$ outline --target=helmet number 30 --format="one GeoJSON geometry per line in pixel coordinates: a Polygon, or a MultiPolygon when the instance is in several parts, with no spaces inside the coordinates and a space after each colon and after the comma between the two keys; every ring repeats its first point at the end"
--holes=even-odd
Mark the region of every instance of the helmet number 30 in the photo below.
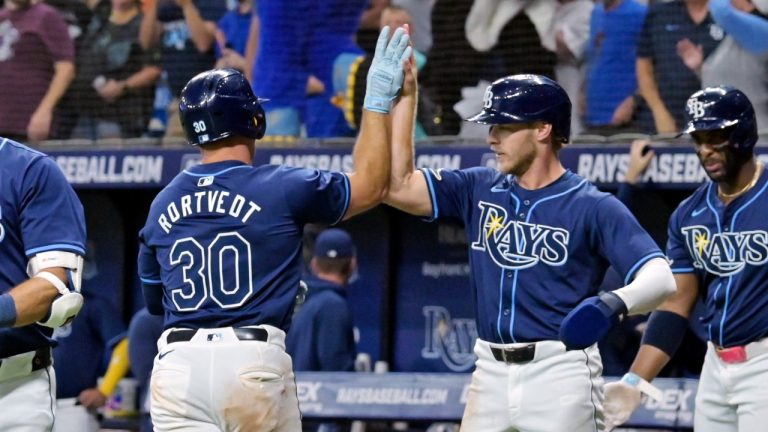
{"type": "Polygon", "coordinates": [[[198,133],[206,131],[207,127],[205,122],[201,120],[202,121],[197,121],[192,123],[195,132],[198,133]]]}

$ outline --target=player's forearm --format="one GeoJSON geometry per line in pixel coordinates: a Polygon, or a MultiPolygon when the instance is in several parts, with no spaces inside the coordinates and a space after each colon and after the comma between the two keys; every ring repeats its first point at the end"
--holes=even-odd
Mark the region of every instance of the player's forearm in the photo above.
{"type": "Polygon", "coordinates": [[[198,51],[202,53],[208,52],[210,50],[214,40],[214,26],[208,24],[201,16],[198,9],[193,2],[188,2],[183,8],[184,16],[190,33],[190,37],[198,51]]]}
{"type": "MultiPolygon", "coordinates": [[[[52,283],[45,279],[37,277],[33,277],[20,284],[11,290],[8,294],[13,298],[16,309],[16,319],[14,327],[20,327],[32,324],[45,318],[49,311],[53,301],[59,293],[57,289],[52,283]]],[[[66,271],[62,268],[47,268],[45,271],[52,273],[64,282],[66,279],[66,271]]]]}
{"type": "Polygon", "coordinates": [[[677,350],[689,327],[689,317],[698,297],[698,283],[696,277],[692,274],[676,274],[674,277],[677,288],[676,292],[664,301],[651,315],[647,322],[643,335],[641,348],[630,370],[645,379],[649,381],[655,377],[667,363],[677,350]]]}
{"type": "Polygon", "coordinates": [[[633,363],[630,368],[630,372],[632,372],[649,382],[656,378],[661,371],[670,360],[670,356],[660,349],[651,345],[643,344],[640,348],[638,353],[633,363]]]}
{"type": "Polygon", "coordinates": [[[730,35],[744,48],[753,54],[760,55],[768,51],[768,21],[761,17],[736,9],[729,0],[713,0],[709,2],[709,9],[712,16],[716,23],[722,27],[730,35]]]}
{"type": "Polygon", "coordinates": [[[393,118],[392,125],[393,132],[392,143],[392,172],[388,194],[384,200],[386,204],[405,212],[420,216],[430,216],[433,212],[424,174],[414,168],[414,148],[413,141],[417,95],[412,95],[407,98],[401,98],[394,107],[392,114],[393,118]]]}
{"type": "Polygon", "coordinates": [[[392,144],[391,148],[392,158],[392,167],[390,185],[390,194],[395,194],[402,189],[414,170],[414,130],[417,100],[417,95],[402,96],[392,109],[392,144]]]}
{"type": "Polygon", "coordinates": [[[146,65],[140,70],[127,78],[124,82],[126,89],[133,89],[147,87],[153,85],[160,78],[162,71],[159,67],[151,65],[146,65]]]}
{"type": "Polygon", "coordinates": [[[387,125],[389,120],[387,114],[363,110],[361,130],[353,150],[353,156],[354,172],[350,174],[351,192],[351,205],[354,201],[354,208],[350,207],[350,211],[345,215],[345,219],[375,206],[382,202],[387,194],[391,171],[390,133],[387,125]]]}
{"type": "Polygon", "coordinates": [[[157,12],[156,5],[151,5],[145,9],[140,26],[139,33],[139,42],[142,48],[146,50],[149,49],[157,43],[161,31],[157,19],[157,12]]]}
{"type": "Polygon", "coordinates": [[[57,61],[54,66],[54,75],[46,93],[40,103],[37,109],[53,110],[58,102],[65,93],[75,75],[75,67],[73,62],[69,61],[57,61]]]}
{"type": "Polygon", "coordinates": [[[652,111],[663,110],[667,109],[663,102],[659,93],[658,88],[654,74],[655,72],[651,58],[641,58],[637,58],[636,65],[639,92],[652,111]]]}
{"type": "Polygon", "coordinates": [[[251,25],[249,31],[245,54],[245,67],[244,74],[249,80],[253,80],[253,68],[258,49],[260,26],[259,16],[255,15],[252,18],[251,25]]]}

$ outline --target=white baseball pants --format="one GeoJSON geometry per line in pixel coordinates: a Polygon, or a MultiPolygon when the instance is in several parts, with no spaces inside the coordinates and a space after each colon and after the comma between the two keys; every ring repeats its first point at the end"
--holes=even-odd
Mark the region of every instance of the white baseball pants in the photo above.
{"type": "Polygon", "coordinates": [[[478,339],[473,350],[478,357],[472,377],[460,431],[465,432],[593,432],[605,430],[602,411],[603,393],[602,363],[596,344],[584,350],[567,351],[560,341],[543,341],[537,343],[533,360],[522,363],[508,363],[495,359],[490,348],[513,348],[528,344],[494,344],[478,339]]]}
{"type": "Polygon", "coordinates": [[[199,329],[190,341],[167,343],[166,338],[174,329],[165,330],[160,339],[151,378],[151,417],[156,432],[172,431],[177,432],[256,432],[277,431],[295,432],[301,430],[300,415],[291,358],[285,351],[284,332],[271,326],[259,326],[268,332],[267,342],[238,339],[232,328],[199,329]]]}
{"type": "Polygon", "coordinates": [[[747,361],[740,363],[725,363],[718,356],[713,345],[709,342],[697,392],[694,416],[694,428],[696,432],[748,432],[768,430],[768,337],[747,345],[747,361]]]}

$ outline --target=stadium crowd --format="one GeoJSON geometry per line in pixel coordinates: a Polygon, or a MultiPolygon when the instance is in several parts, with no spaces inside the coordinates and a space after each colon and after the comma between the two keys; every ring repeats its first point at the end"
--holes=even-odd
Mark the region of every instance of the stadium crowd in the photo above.
{"type": "MultiPolygon", "coordinates": [[[[461,120],[481,108],[481,95],[494,77],[522,73],[542,74],[558,81],[574,102],[571,129],[575,135],[606,136],[629,133],[672,137],[682,128],[686,99],[695,91],[714,84],[729,84],[746,91],[754,105],[759,129],[768,131],[768,1],[762,0],[549,0],[529,1],[445,0],[225,0],[5,0],[0,13],[0,84],[5,89],[0,100],[0,136],[36,145],[47,140],[81,140],[92,144],[111,139],[150,138],[165,145],[185,142],[178,116],[179,93],[192,76],[216,66],[242,70],[250,79],[255,94],[264,99],[268,127],[263,142],[290,145],[301,139],[354,137],[359,127],[366,78],[379,28],[410,23],[416,63],[421,74],[416,137],[453,136],[483,140],[488,129],[461,120]]],[[[666,242],[666,223],[675,204],[636,183],[649,161],[643,141],[634,142],[629,156],[632,171],[617,194],[662,248],[666,242]],[[650,206],[659,210],[652,215],[641,210],[650,206]]],[[[147,311],[136,314],[126,336],[126,324],[112,321],[113,329],[93,324],[93,341],[77,341],[98,346],[93,372],[106,373],[109,360],[101,358],[117,344],[138,335],[132,349],[144,351],[130,360],[144,392],[151,367],[134,359],[151,358],[161,322],[140,323],[147,311]]],[[[635,318],[619,325],[600,346],[606,375],[619,375],[627,370],[639,346],[645,319],[635,318]]],[[[706,339],[693,314],[684,347],[661,375],[695,377],[700,373],[706,339]]],[[[89,376],[61,390],[93,411],[107,404],[107,391],[89,376]],[[84,404],[82,391],[97,391],[98,402],[84,404]]],[[[66,353],[68,335],[60,335],[60,355],[66,353]]]]}
{"type": "Polygon", "coordinates": [[[24,141],[156,137],[170,143],[184,140],[176,112],[180,89],[193,75],[213,67],[232,67],[242,70],[251,81],[256,96],[267,99],[267,141],[286,143],[301,138],[330,138],[355,136],[359,122],[365,78],[372,54],[374,35],[382,25],[410,23],[421,80],[417,137],[438,136],[484,137],[486,131],[460,119],[477,108],[477,97],[495,77],[519,73],[537,73],[557,79],[573,99],[573,133],[609,136],[630,131],[651,135],[676,133],[681,126],[685,98],[698,88],[725,83],[744,89],[754,101],[760,129],[768,128],[768,89],[766,85],[768,6],[762,0],[543,0],[539,1],[407,0],[302,1],[254,0],[5,0],[0,16],[0,83],[6,90],[0,104],[0,135],[24,141]]]}

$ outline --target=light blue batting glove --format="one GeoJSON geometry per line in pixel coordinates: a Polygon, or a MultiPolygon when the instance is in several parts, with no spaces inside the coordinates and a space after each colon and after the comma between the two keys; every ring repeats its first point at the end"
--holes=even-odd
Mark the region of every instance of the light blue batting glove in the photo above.
{"type": "Polygon", "coordinates": [[[408,46],[410,38],[403,28],[398,28],[388,41],[390,28],[386,26],[381,30],[376,47],[375,54],[368,72],[366,92],[363,105],[366,110],[387,114],[390,110],[393,101],[401,88],[404,77],[403,63],[411,56],[412,49],[408,46]]]}

